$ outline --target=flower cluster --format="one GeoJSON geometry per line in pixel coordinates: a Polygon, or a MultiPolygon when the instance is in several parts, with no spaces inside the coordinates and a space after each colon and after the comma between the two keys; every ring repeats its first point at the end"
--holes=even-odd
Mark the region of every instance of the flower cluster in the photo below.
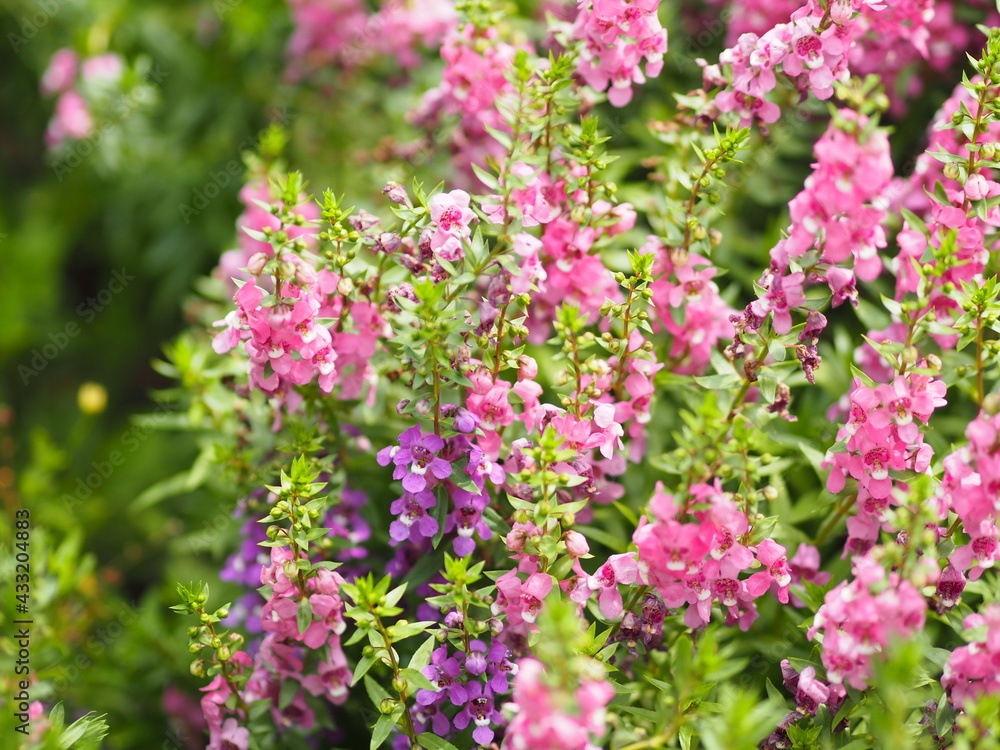
{"type": "Polygon", "coordinates": [[[340,574],[325,568],[317,568],[317,574],[303,582],[292,551],[285,547],[271,547],[271,565],[262,567],[260,581],[271,592],[262,610],[261,623],[266,635],[256,654],[254,673],[247,685],[248,698],[271,696],[274,700],[271,708],[278,726],[287,726],[300,720],[309,725],[314,720],[302,691],[337,704],[346,701],[351,675],[340,638],[346,627],[343,615],[344,606],[339,595],[339,587],[344,581],[340,574]],[[282,707],[276,699],[283,683],[290,680],[300,683],[300,687],[290,705],[282,707]],[[306,674],[301,646],[321,655],[314,672],[306,674]],[[304,606],[308,616],[303,630],[300,611],[304,606]]]}
{"type": "MultiPolygon", "coordinates": [[[[281,258],[282,270],[289,272],[286,278],[276,277],[276,293],[269,296],[255,278],[251,278],[233,295],[238,307],[215,325],[226,327],[214,339],[213,346],[218,353],[228,352],[242,342],[247,353],[250,385],[270,396],[279,396],[293,412],[301,400],[294,388],[315,381],[323,393],[330,393],[339,384],[342,398],[357,398],[374,376],[369,362],[386,330],[376,305],[362,300],[346,301],[340,289],[340,277],[330,271],[318,271],[298,254],[286,253],[281,258]],[[356,330],[346,330],[341,322],[350,318],[356,330]],[[329,326],[319,322],[324,318],[339,321],[329,326]],[[275,304],[264,304],[273,298],[275,304]]],[[[261,256],[261,266],[267,260],[261,256]]]]}
{"type": "Polygon", "coordinates": [[[425,94],[418,109],[410,115],[414,123],[430,129],[439,125],[445,117],[458,117],[458,123],[451,140],[454,167],[471,182],[475,177],[470,165],[485,165],[488,158],[499,159],[503,153],[503,146],[489,134],[490,129],[505,131],[509,129],[497,107],[497,100],[513,90],[506,76],[516,52],[515,46],[499,40],[496,29],[478,30],[471,24],[450,31],[442,42],[441,55],[446,65],[440,85],[425,94]]]}
{"type": "Polygon", "coordinates": [[[984,612],[967,615],[963,623],[966,630],[985,628],[985,638],[955,649],[945,666],[941,681],[949,696],[957,707],[961,708],[970,700],[989,694],[1000,694],[1000,673],[997,668],[1000,663],[1000,605],[995,604],[985,608],[984,612]]]}
{"type": "MultiPolygon", "coordinates": [[[[390,511],[398,516],[390,525],[390,537],[394,544],[406,541],[418,544],[440,533],[455,532],[453,547],[456,553],[464,558],[475,549],[474,533],[484,540],[491,538],[491,531],[481,517],[489,500],[485,485],[487,478],[495,485],[503,484],[504,470],[488,459],[482,450],[474,446],[463,433],[446,440],[433,433],[423,433],[417,425],[404,431],[399,437],[397,445],[381,449],[376,456],[381,466],[394,465],[393,478],[401,481],[404,494],[391,504],[390,511]],[[443,530],[432,512],[438,502],[435,496],[436,488],[440,488],[452,499],[453,506],[443,530]],[[456,472],[454,464],[461,461],[464,466],[456,472]]],[[[462,432],[473,432],[479,422],[473,411],[452,407],[454,426],[462,432]]]]}
{"type": "Polygon", "coordinates": [[[734,336],[730,317],[735,311],[721,298],[718,286],[714,279],[718,271],[707,258],[694,253],[671,253],[656,237],[649,237],[642,252],[656,252],[657,264],[654,268],[655,281],[652,285],[652,305],[657,314],[654,320],[654,329],[661,327],[672,335],[672,341],[669,355],[676,364],[675,371],[683,373],[699,373],[703,371],[719,341],[734,336]]]}
{"type": "MultiPolygon", "coordinates": [[[[924,66],[936,73],[942,72],[968,47],[973,33],[972,28],[957,21],[955,17],[955,4],[946,0],[907,0],[906,2],[849,4],[856,13],[854,40],[848,54],[851,72],[861,76],[876,72],[885,82],[885,90],[891,101],[893,115],[902,115],[909,103],[923,91],[927,74],[924,66]]],[[[713,5],[724,6],[730,13],[727,29],[727,44],[734,47],[745,33],[763,37],[770,30],[786,23],[802,5],[801,0],[743,0],[736,2],[713,0],[713,5]]]]}
{"type": "MultiPolygon", "coordinates": [[[[788,603],[791,574],[785,548],[769,538],[752,547],[746,545],[749,526],[746,516],[719,486],[701,484],[690,487],[691,499],[682,507],[659,486],[649,505],[653,519],[641,525],[632,536],[638,550],[638,574],[642,583],[656,588],[668,608],[684,609],[684,622],[689,627],[700,627],[710,621],[713,603],[717,601],[723,607],[727,622],[746,630],[758,616],[754,601],[772,588],[781,602],[788,603]],[[686,508],[693,503],[703,504],[707,509],[693,511],[687,520],[686,508]],[[762,566],[763,570],[741,579],[740,574],[756,565],[762,566]]],[[[601,599],[605,615],[620,609],[620,602],[603,593],[601,599]]]]}
{"type": "Polygon", "coordinates": [[[997,500],[1000,496],[1000,414],[990,417],[982,413],[967,428],[968,445],[945,457],[944,462],[945,472],[936,497],[942,516],[950,509],[956,513],[969,540],[966,544],[959,546],[950,557],[951,564],[959,571],[971,571],[969,575],[972,580],[976,580],[1000,559],[1000,505],[997,500]]]}
{"type": "MultiPolygon", "coordinates": [[[[442,645],[433,652],[430,664],[422,672],[434,684],[435,690],[421,689],[417,692],[413,712],[418,726],[425,731],[432,731],[440,737],[448,737],[456,730],[463,730],[470,724],[474,726],[472,737],[480,745],[487,746],[494,740],[495,728],[505,725],[504,717],[497,709],[497,698],[509,693],[509,679],[518,673],[518,665],[511,660],[512,654],[500,640],[494,638],[489,645],[481,639],[471,639],[466,652],[458,651],[451,655],[447,645],[442,645]],[[449,705],[458,710],[450,719],[445,710],[449,705]]],[[[446,627],[458,627],[463,616],[454,611],[445,620],[446,627]]]]}
{"type": "Polygon", "coordinates": [[[115,53],[109,53],[80,60],[77,54],[69,49],[61,49],[54,54],[41,80],[41,92],[48,97],[58,95],[55,112],[46,132],[46,144],[53,148],[68,139],[84,139],[94,131],[94,121],[86,96],[81,92],[91,89],[105,89],[115,85],[125,72],[123,59],[115,53]]]}
{"type": "Polygon", "coordinates": [[[603,679],[583,680],[570,696],[567,690],[554,690],[544,679],[545,667],[538,659],[526,658],[518,662],[518,671],[514,683],[512,712],[514,716],[507,729],[505,743],[514,750],[596,750],[595,739],[600,739],[605,733],[606,719],[606,707],[614,695],[614,689],[603,679]]]}
{"type": "Polygon", "coordinates": [[[836,494],[843,490],[849,477],[857,482],[857,515],[849,519],[847,549],[855,554],[864,554],[875,544],[890,505],[894,504],[893,493],[894,482],[889,472],[907,469],[922,473],[927,471],[934,450],[925,443],[917,422],[926,423],[935,409],[945,405],[945,384],[926,375],[908,374],[896,378],[892,383],[869,387],[856,378],[849,397],[850,410],[847,422],[838,432],[838,441],[843,441],[844,450],[830,449],[823,464],[831,469],[827,481],[827,489],[836,494]]]}
{"type": "Polygon", "coordinates": [[[846,684],[858,690],[865,690],[872,675],[872,658],[887,648],[891,637],[907,638],[923,628],[927,606],[924,598],[913,584],[896,573],[887,574],[881,564],[866,556],[856,558],[853,564],[854,577],[850,582],[844,581],[827,593],[808,633],[810,640],[822,631],[822,659],[830,685],[830,696],[845,696],[846,684]]]}
{"type": "Polygon", "coordinates": [[[648,77],[656,77],[662,68],[664,55],[667,50],[667,31],[661,26],[657,14],[661,0],[635,0],[631,2],[620,0],[579,0],[579,10],[572,29],[573,38],[582,42],[578,70],[586,83],[599,91],[608,90],[608,99],[616,107],[626,106],[632,97],[632,83],[642,85],[648,77]],[[645,75],[640,67],[645,58],[645,75]]]}
{"type": "Polygon", "coordinates": [[[787,236],[771,250],[772,262],[781,269],[787,268],[792,260],[800,260],[810,251],[817,252],[819,264],[829,265],[825,275],[834,297],[834,306],[853,296],[854,276],[865,282],[877,278],[883,267],[877,251],[886,245],[885,233],[881,225],[886,213],[882,197],[893,175],[888,138],[885,130],[871,130],[868,118],[848,109],[840,109],[825,134],[816,142],[814,149],[816,161],[803,189],[789,204],[791,223],[787,236]],[[848,263],[847,269],[834,265],[848,263]]]}
{"type": "Polygon", "coordinates": [[[348,69],[367,64],[381,57],[395,56],[399,65],[405,68],[415,67],[420,61],[419,46],[434,49],[457,22],[454,4],[445,0],[419,0],[415,2],[389,1],[376,12],[371,14],[364,3],[357,0],[288,0],[295,30],[288,44],[289,67],[287,75],[294,80],[313,73],[326,66],[335,65],[348,69]]]}

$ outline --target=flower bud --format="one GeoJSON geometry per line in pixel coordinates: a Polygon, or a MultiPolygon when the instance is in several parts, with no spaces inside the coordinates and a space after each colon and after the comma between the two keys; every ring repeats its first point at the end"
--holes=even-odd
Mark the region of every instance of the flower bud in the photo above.
{"type": "Polygon", "coordinates": [[[402,205],[409,205],[409,200],[406,192],[404,188],[396,182],[390,181],[385,186],[382,192],[391,202],[402,205]]]}
{"type": "Polygon", "coordinates": [[[262,273],[269,259],[267,255],[261,252],[259,252],[252,255],[248,261],[247,266],[247,271],[251,274],[256,276],[262,273]]]}
{"type": "Polygon", "coordinates": [[[586,539],[581,533],[574,530],[570,530],[564,533],[564,540],[566,544],[567,553],[571,556],[576,558],[581,557],[589,553],[589,545],[586,539]]]}
{"type": "Polygon", "coordinates": [[[538,371],[538,366],[536,360],[527,355],[520,355],[518,359],[519,368],[518,373],[518,380],[533,380],[537,377],[538,371]]]}
{"type": "Polygon", "coordinates": [[[987,415],[994,415],[1000,412],[1000,394],[996,393],[992,393],[984,397],[983,408],[987,415]]]}

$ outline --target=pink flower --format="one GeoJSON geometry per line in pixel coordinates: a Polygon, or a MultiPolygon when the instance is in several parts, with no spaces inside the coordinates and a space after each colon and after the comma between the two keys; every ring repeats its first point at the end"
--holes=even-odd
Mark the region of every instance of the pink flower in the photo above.
{"type": "Polygon", "coordinates": [[[220,740],[218,747],[222,750],[247,750],[249,739],[249,729],[240,726],[235,718],[230,717],[223,722],[220,740]]]}
{"type": "Polygon", "coordinates": [[[435,229],[432,239],[433,248],[443,247],[449,238],[461,240],[467,238],[471,232],[469,225],[476,216],[470,207],[470,195],[462,190],[454,190],[449,193],[441,193],[434,196],[430,203],[430,215],[435,229]]]}
{"type": "Polygon", "coordinates": [[[824,632],[822,660],[831,683],[837,685],[848,684],[859,691],[865,689],[872,674],[872,660],[887,648],[891,636],[906,638],[923,628],[926,610],[925,597],[907,580],[901,580],[896,573],[886,574],[879,564],[867,557],[859,557],[854,564],[855,579],[843,582],[827,594],[807,634],[811,640],[820,629],[824,632]]]}
{"type": "Polygon", "coordinates": [[[609,620],[616,620],[622,613],[622,597],[618,588],[618,584],[630,585],[636,582],[638,575],[638,566],[635,559],[635,553],[624,553],[611,556],[588,580],[588,585],[592,591],[599,591],[598,599],[602,614],[609,620]]]}
{"type": "Polygon", "coordinates": [[[81,66],[81,74],[84,80],[102,79],[113,81],[121,77],[124,71],[124,64],[122,58],[113,52],[85,59],[81,66]]]}
{"type": "Polygon", "coordinates": [[[50,96],[68,91],[73,85],[76,75],[78,63],[78,56],[72,49],[62,49],[55,52],[41,80],[40,88],[44,96],[50,96]]]}
{"type": "Polygon", "coordinates": [[[494,615],[505,611],[510,625],[515,626],[525,622],[531,624],[535,622],[544,600],[553,587],[553,577],[542,573],[532,573],[523,584],[517,576],[517,570],[512,570],[497,579],[497,597],[492,607],[494,615]]]}
{"type": "Polygon", "coordinates": [[[49,124],[46,134],[46,141],[49,146],[54,146],[69,138],[81,139],[90,135],[93,130],[93,120],[86,102],[76,90],[70,89],[62,94],[57,101],[55,113],[49,124]]]}
{"type": "Polygon", "coordinates": [[[969,644],[955,649],[945,666],[941,681],[956,707],[961,710],[969,700],[985,695],[1000,695],[1000,672],[996,669],[1000,659],[1000,605],[990,604],[980,613],[974,613],[967,616],[963,624],[966,629],[985,628],[984,636],[969,644]]]}
{"type": "Polygon", "coordinates": [[[792,579],[791,570],[786,557],[787,552],[785,548],[770,539],[765,539],[756,548],[757,559],[765,568],[764,572],[753,574],[747,582],[747,586],[750,593],[755,596],[759,596],[770,587],[773,582],[777,587],[777,597],[782,604],[788,603],[789,597],[788,589],[792,579]]]}
{"type": "Polygon", "coordinates": [[[605,680],[584,680],[574,690],[572,685],[553,688],[544,680],[545,668],[536,658],[525,658],[518,661],[518,670],[513,687],[514,717],[507,729],[504,745],[517,750],[593,750],[596,746],[591,740],[601,738],[605,732],[606,706],[614,696],[614,689],[605,680]],[[575,708],[573,713],[566,712],[562,706],[575,708]]]}
{"type": "Polygon", "coordinates": [[[657,12],[660,0],[637,0],[633,2],[618,0],[580,0],[578,14],[572,29],[573,36],[582,43],[577,71],[589,85],[600,91],[608,90],[608,101],[619,108],[632,100],[632,83],[643,84],[648,76],[657,76],[662,68],[662,60],[667,48],[667,32],[659,23],[657,12]],[[639,66],[646,60],[645,75],[639,66]]]}
{"type": "Polygon", "coordinates": [[[804,277],[802,272],[793,273],[783,277],[776,272],[772,271],[765,274],[766,281],[761,283],[767,290],[764,296],[751,304],[751,310],[760,317],[765,317],[769,312],[773,314],[773,326],[776,333],[782,335],[789,333],[792,326],[790,309],[800,307],[805,300],[802,288],[804,277]]]}

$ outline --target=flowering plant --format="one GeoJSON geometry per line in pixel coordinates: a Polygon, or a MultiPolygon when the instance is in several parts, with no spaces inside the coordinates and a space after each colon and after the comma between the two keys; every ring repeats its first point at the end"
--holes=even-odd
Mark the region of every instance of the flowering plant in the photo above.
{"type": "MultiPolygon", "coordinates": [[[[172,346],[158,369],[182,384],[173,394],[205,442],[196,470],[225,472],[243,529],[239,547],[227,550],[221,578],[240,587],[239,597],[219,608],[204,585],[181,586],[177,611],[187,613],[209,748],[392,745],[399,750],[706,747],[991,747],[1000,728],[1000,529],[1000,292],[996,226],[1000,226],[1000,32],[962,23],[946,1],[711,2],[729,12],[732,37],[714,62],[698,58],[702,87],[653,101],[641,89],[671,63],[665,8],[656,0],[592,0],[546,6],[545,18],[502,15],[488,3],[386,2],[373,14],[359,2],[294,1],[289,74],[301,85],[330,65],[348,76],[378,76],[381,63],[419,72],[426,59],[441,61],[408,117],[423,139],[415,146],[391,144],[386,160],[441,153],[429,182],[392,179],[379,196],[317,194],[272,151],[250,159],[237,239],[191,312],[198,323],[172,346]],[[787,135],[812,153],[779,227],[746,240],[745,185],[787,135]],[[969,47],[971,67],[935,118],[912,171],[898,170],[890,119],[969,47]]],[[[78,119],[66,117],[59,135],[72,138],[78,119]]]]}

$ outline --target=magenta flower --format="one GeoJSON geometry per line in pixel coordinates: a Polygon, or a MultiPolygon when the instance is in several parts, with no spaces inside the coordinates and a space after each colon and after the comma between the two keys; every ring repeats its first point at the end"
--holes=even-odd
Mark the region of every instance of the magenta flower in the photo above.
{"type": "Polygon", "coordinates": [[[635,553],[624,553],[611,556],[588,580],[588,585],[591,590],[599,592],[598,600],[602,614],[609,620],[614,620],[621,616],[623,608],[622,597],[618,587],[619,583],[627,585],[634,584],[638,576],[638,565],[635,559],[635,553]]]}

